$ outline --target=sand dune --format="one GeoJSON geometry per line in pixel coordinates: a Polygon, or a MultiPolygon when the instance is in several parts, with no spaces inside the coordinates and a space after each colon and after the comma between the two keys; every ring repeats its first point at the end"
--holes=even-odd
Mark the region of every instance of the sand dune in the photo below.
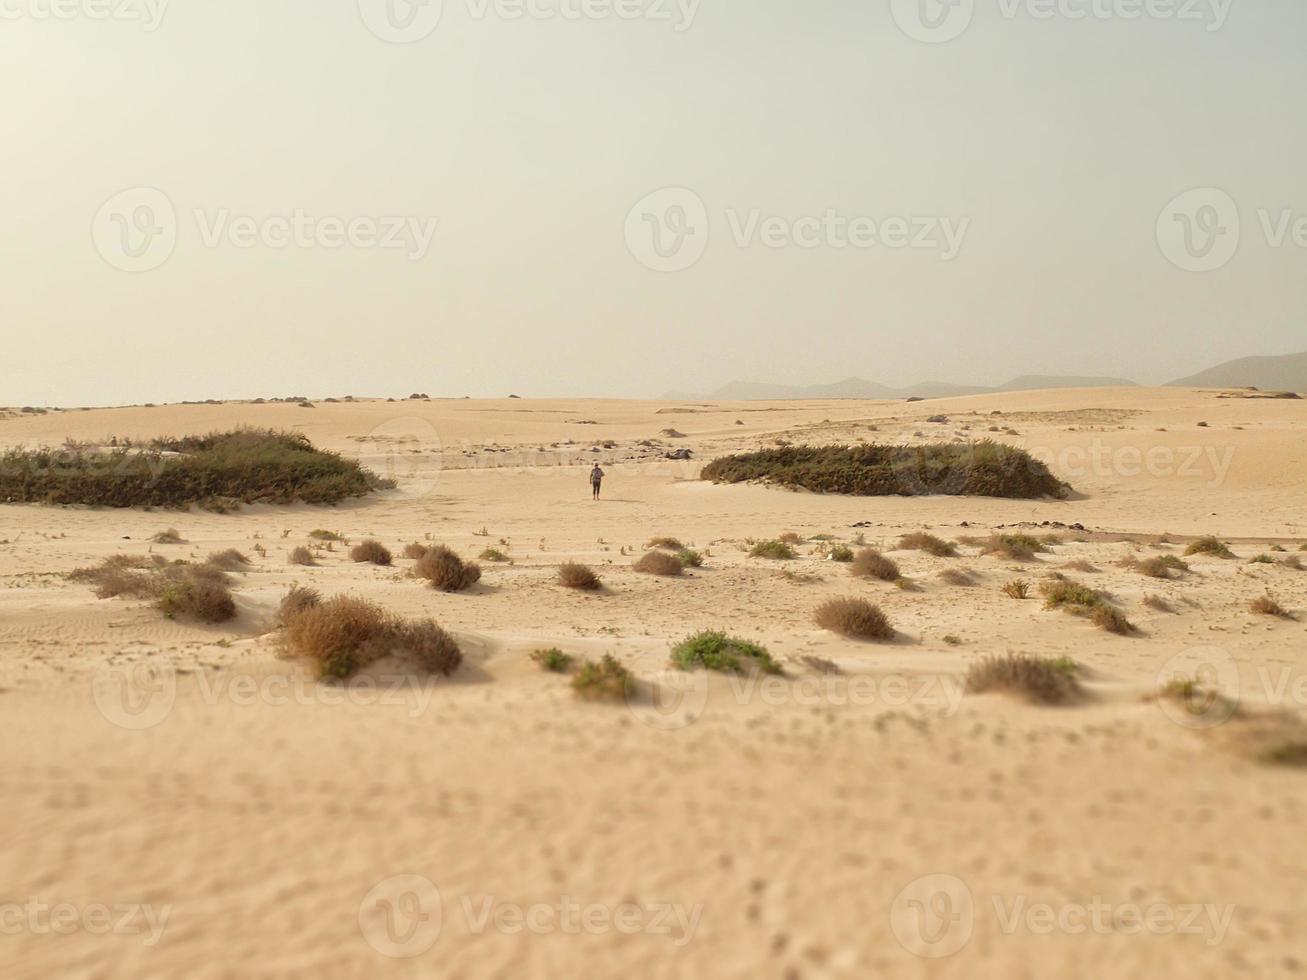
{"type": "Polygon", "coordinates": [[[1219,391],[1121,388],[1005,393],[916,403],[861,401],[745,403],[506,400],[197,405],[13,414],[0,420],[0,447],[150,437],[249,425],[293,428],[398,480],[398,490],[337,508],[255,506],[231,515],[0,505],[0,684],[4,742],[6,976],[23,977],[957,976],[1294,976],[1307,966],[1300,884],[1307,785],[1299,769],[1257,763],[1253,750],[1307,708],[1307,573],[1284,563],[1306,541],[1307,423],[1302,402],[1221,398],[1219,391]],[[776,443],[972,441],[991,437],[1031,450],[1076,491],[1063,502],[936,497],[850,498],[698,482],[699,466],[718,455],[776,443]],[[314,682],[304,665],[279,656],[276,605],[294,582],[367,597],[405,616],[432,616],[456,635],[467,661],[452,679],[427,680],[399,661],[382,661],[346,690],[314,682]],[[98,598],[64,574],[113,554],[152,552],[187,559],[234,546],[255,559],[237,581],[238,619],[218,627],[168,620],[142,602],[98,598]],[[444,542],[469,559],[494,546],[508,553],[467,593],[438,594],[410,576],[408,559],[388,568],[350,563],[339,544],[311,568],[286,563],[316,528],[386,543],[444,542]],[[1037,708],[998,694],[963,695],[963,678],[974,661],[1014,651],[1077,660],[1090,698],[1074,708],[1037,708]],[[674,674],[667,666],[670,643],[708,626],[762,642],[787,668],[784,679],[674,674]],[[527,655],[554,645],[580,658],[612,653],[641,679],[647,693],[630,705],[584,704],[527,655]],[[999,590],[1011,578],[1040,582],[1056,570],[1110,594],[1140,633],[1123,637],[999,590]],[[924,529],[947,539],[982,538],[1001,528],[1057,537],[1033,562],[1012,562],[964,542],[956,559],[894,549],[900,534],[924,529]],[[814,626],[812,608],[843,594],[871,598],[900,631],[890,644],[853,643],[814,626]],[[1239,707],[1218,725],[1154,698],[1160,678],[1202,669],[1239,707]],[[844,566],[819,558],[820,535],[885,549],[917,588],[851,579],[844,566]],[[677,580],[637,574],[629,566],[655,534],[674,535],[706,558],[677,580]],[[1122,564],[1182,552],[1192,538],[1210,533],[1229,541],[1240,560],[1193,556],[1190,574],[1159,581],[1122,564]],[[590,563],[606,586],[593,595],[559,588],[554,570],[567,559],[590,563]],[[748,558],[748,543],[790,531],[804,539],[793,562],[748,558]],[[1268,592],[1299,619],[1257,616],[1248,604],[1268,592]],[[603,502],[591,502],[585,475],[595,460],[609,473],[603,502]],[[33,903],[72,908],[59,935],[33,903]],[[957,567],[973,572],[969,587],[939,577],[957,567]],[[184,544],[149,541],[174,526],[184,544]]]}

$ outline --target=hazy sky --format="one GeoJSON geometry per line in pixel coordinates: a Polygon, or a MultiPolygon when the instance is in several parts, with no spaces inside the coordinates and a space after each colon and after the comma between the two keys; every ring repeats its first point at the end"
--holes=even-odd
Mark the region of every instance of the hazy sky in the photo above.
{"type": "Polygon", "coordinates": [[[89,404],[302,394],[655,396],[668,389],[709,390],[731,379],[812,384],[856,375],[898,385],[927,379],[994,384],[1023,373],[1115,374],[1160,383],[1236,356],[1307,350],[1307,57],[1307,6],[1300,0],[952,0],[538,0],[449,0],[416,7],[394,0],[0,0],[0,137],[3,141],[0,404],[89,404]]]}

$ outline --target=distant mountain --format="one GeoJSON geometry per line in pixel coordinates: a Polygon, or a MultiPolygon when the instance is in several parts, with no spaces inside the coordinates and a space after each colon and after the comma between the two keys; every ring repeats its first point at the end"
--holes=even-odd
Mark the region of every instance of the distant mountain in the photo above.
{"type": "Polygon", "coordinates": [[[826,399],[892,399],[899,396],[895,390],[877,383],[856,378],[849,378],[833,384],[806,386],[795,386],[764,384],[737,381],[726,384],[708,396],[711,400],[728,401],[763,400],[826,399]]]}
{"type": "Polygon", "coordinates": [[[983,394],[1005,391],[1020,391],[1050,388],[1101,387],[1135,386],[1135,382],[1113,378],[1041,376],[1020,377],[1000,387],[972,386],[938,382],[925,382],[903,388],[895,388],[861,378],[850,378],[832,384],[797,386],[736,381],[727,384],[708,395],[692,395],[677,391],[665,394],[661,400],[670,401],[703,400],[718,401],[854,399],[881,400],[897,400],[909,398],[935,399],[983,394]]]}
{"type": "Polygon", "coordinates": [[[1227,388],[1238,387],[1255,387],[1263,390],[1301,392],[1307,392],[1307,353],[1277,356],[1259,356],[1236,359],[1170,383],[1173,387],[1227,388]]]}
{"type": "Polygon", "coordinates": [[[1110,377],[1084,376],[1025,375],[1008,382],[999,389],[1003,391],[1024,391],[1063,388],[1128,387],[1137,387],[1137,383],[1126,379],[1110,377]]]}

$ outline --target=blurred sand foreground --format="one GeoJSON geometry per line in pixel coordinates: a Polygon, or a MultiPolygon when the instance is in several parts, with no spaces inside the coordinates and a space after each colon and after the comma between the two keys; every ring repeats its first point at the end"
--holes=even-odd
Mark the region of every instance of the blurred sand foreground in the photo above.
{"type": "Polygon", "coordinates": [[[255,507],[230,515],[0,506],[0,777],[6,814],[0,858],[0,957],[6,978],[147,977],[1269,977],[1307,972],[1307,772],[1253,762],[1245,747],[1263,721],[1307,715],[1307,571],[1246,560],[1267,551],[1279,562],[1307,540],[1307,402],[1226,397],[1214,391],[1132,389],[1019,393],[923,402],[679,403],[517,400],[174,406],[0,417],[0,446],[184,434],[244,424],[302,429],[317,445],[356,456],[399,481],[399,490],[336,509],[255,507]],[[1078,491],[1071,501],[836,497],[697,482],[698,467],[717,455],[773,443],[981,439],[996,425],[1003,440],[1035,451],[1078,491]],[[432,615],[457,635],[467,661],[448,682],[378,668],[371,682],[345,689],[314,683],[300,664],[279,658],[271,615],[292,582],[369,597],[404,615],[432,615]],[[98,599],[63,574],[117,552],[197,557],[234,546],[256,560],[238,584],[239,619],[216,628],[169,621],[141,602],[98,599]],[[349,563],[340,545],[310,569],[285,559],[317,527],[388,544],[441,540],[471,559],[493,546],[510,555],[467,594],[439,595],[411,577],[402,558],[391,569],[349,563]],[[968,664],[1009,650],[1072,657],[1085,665],[1093,700],[1076,708],[1036,708],[1000,695],[962,695],[968,664]],[[1114,594],[1142,634],[1125,638],[999,591],[1009,578],[1039,579],[1077,559],[1096,568],[1067,573],[1114,594]],[[1039,521],[1081,525],[1035,563],[891,551],[900,533],[928,528],[947,539],[1039,521]],[[668,643],[706,626],[762,641],[787,667],[782,681],[669,673],[668,643]],[[634,705],[585,705],[527,655],[549,645],[582,657],[611,652],[665,696],[634,705]],[[813,555],[815,534],[858,535],[894,556],[920,591],[861,581],[813,555]],[[903,635],[892,644],[850,643],[812,625],[812,608],[841,594],[873,598],[903,635]],[[1240,700],[1238,716],[1212,727],[1149,699],[1160,677],[1183,667],[1240,700]],[[1193,558],[1194,575],[1161,582],[1117,566],[1125,555],[1181,554],[1187,535],[1220,534],[1242,559],[1193,558]],[[653,535],[674,535],[709,556],[681,580],[637,575],[628,567],[653,535]],[[746,558],[746,542],[789,530],[809,540],[792,563],[746,558]],[[554,584],[555,566],[572,558],[595,566],[607,590],[575,594],[554,584]],[[1255,616],[1248,602],[1270,592],[1299,620],[1255,616]],[[591,502],[586,475],[595,459],[609,472],[602,503],[591,502]],[[970,587],[946,583],[938,573],[962,566],[976,573],[970,587]],[[170,526],[187,543],[153,546],[149,536],[170,526]],[[1174,613],[1144,607],[1145,594],[1165,597],[1174,613]]]}

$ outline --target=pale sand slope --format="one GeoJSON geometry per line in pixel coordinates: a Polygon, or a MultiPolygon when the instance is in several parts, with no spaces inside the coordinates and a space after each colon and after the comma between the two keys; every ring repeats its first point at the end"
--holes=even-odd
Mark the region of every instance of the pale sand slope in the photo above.
{"type": "Polygon", "coordinates": [[[1180,554],[1184,535],[1222,534],[1243,559],[1306,539],[1307,402],[1218,398],[1215,391],[1131,390],[1017,393],[921,403],[845,402],[710,405],[607,402],[470,401],[137,408],[0,418],[0,446],[186,433],[243,424],[301,428],[320,446],[358,455],[400,479],[400,490],[336,509],[255,507],[230,516],[0,506],[0,780],[5,808],[0,907],[6,977],[912,977],[1293,976],[1306,969],[1307,773],[1250,762],[1245,748],[1265,711],[1307,712],[1305,622],[1253,616],[1247,602],[1270,591],[1288,608],[1307,615],[1307,571],[1199,557],[1185,578],[1158,582],[1116,565],[1126,555],[1180,554]],[[699,465],[718,454],[772,443],[982,438],[993,424],[1020,433],[995,437],[1039,451],[1079,494],[1065,503],[931,498],[852,499],[696,483],[699,465]],[[370,597],[405,615],[432,615],[457,634],[468,661],[452,681],[424,684],[393,663],[374,671],[400,692],[354,690],[346,704],[278,654],[272,612],[292,581],[370,597]],[[578,704],[563,679],[538,671],[526,654],[548,644],[578,655],[616,654],[648,683],[687,685],[666,671],[668,642],[710,625],[760,640],[787,664],[788,680],[761,685],[719,677],[683,692],[697,718],[650,707],[578,704]],[[139,602],[100,600],[62,574],[108,555],[150,550],[184,559],[235,546],[256,559],[238,585],[239,620],[220,628],[170,622],[139,602]],[[745,539],[826,533],[892,548],[900,532],[929,527],[949,539],[1023,521],[1082,522],[1036,563],[892,552],[920,592],[856,581],[804,545],[794,563],[746,559],[745,539]],[[400,546],[428,535],[470,557],[497,545],[513,556],[467,595],[439,595],[408,576],[408,560],[386,569],[348,563],[339,544],[316,568],[288,567],[285,554],[319,526],[400,546]],[[959,691],[968,664],[1006,650],[1074,657],[1089,669],[1092,703],[1055,710],[959,691]],[[1068,573],[1114,594],[1143,635],[1123,638],[998,590],[1014,576],[1033,581],[1077,558],[1099,570],[1068,573]],[[1209,663],[1244,715],[1207,731],[1191,731],[1146,697],[1174,657],[1186,668],[1209,663]],[[903,634],[893,645],[852,644],[811,625],[812,607],[835,595],[872,596],[903,634]],[[683,581],[640,577],[627,567],[649,537],[672,533],[710,556],[683,581]],[[168,907],[163,930],[96,934],[95,905],[168,907]],[[604,594],[576,595],[553,584],[556,564],[585,560],[605,574],[604,594]],[[69,935],[51,935],[31,900],[81,909],[69,935]],[[568,899],[590,913],[533,911],[536,932],[515,926],[512,909],[568,899]],[[610,473],[603,503],[590,502],[585,473],[594,458],[610,473]],[[154,698],[125,704],[114,677],[154,682],[154,698]],[[429,878],[443,898],[412,905],[405,874],[429,878]],[[962,566],[977,573],[969,589],[941,582],[938,572],[962,566]],[[171,525],[188,543],[151,547],[148,536],[171,525]],[[844,673],[822,676],[803,656],[834,660],[844,673]],[[1145,594],[1167,597],[1174,614],[1143,607],[1145,594]],[[950,875],[951,905],[936,881],[908,887],[932,874],[950,875]],[[653,458],[684,446],[693,462],[653,458]],[[1135,927],[1134,906],[1149,910],[1151,926],[1135,927]],[[622,931],[604,923],[623,903],[622,931]]]}

